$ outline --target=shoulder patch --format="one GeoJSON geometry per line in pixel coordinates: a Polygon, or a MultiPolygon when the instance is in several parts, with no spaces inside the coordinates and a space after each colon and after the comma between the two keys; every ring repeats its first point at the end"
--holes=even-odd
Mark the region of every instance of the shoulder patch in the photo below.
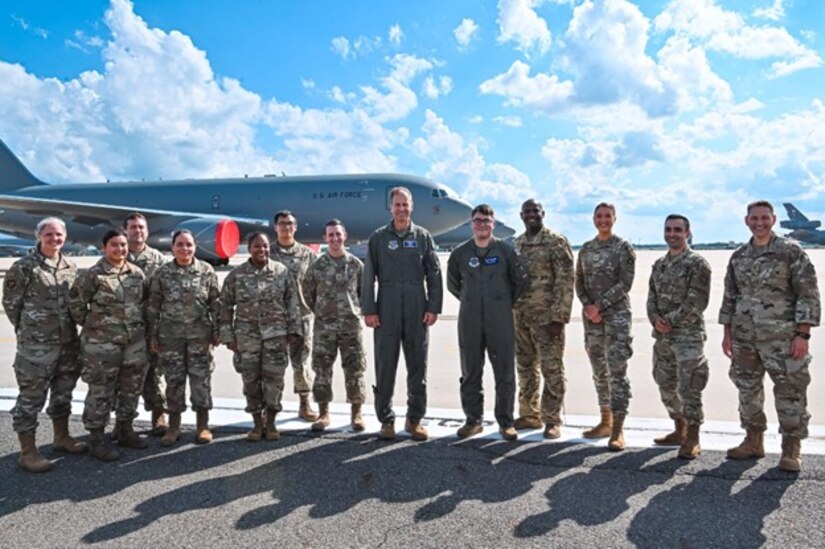
{"type": "Polygon", "coordinates": [[[8,277],[5,281],[5,289],[8,290],[13,290],[16,286],[16,281],[13,279],[8,279],[8,277]]]}

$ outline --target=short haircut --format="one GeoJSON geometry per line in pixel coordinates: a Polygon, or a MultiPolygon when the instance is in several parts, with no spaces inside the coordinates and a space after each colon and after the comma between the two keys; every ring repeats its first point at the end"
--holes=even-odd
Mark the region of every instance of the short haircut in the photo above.
{"type": "Polygon", "coordinates": [[[522,203],[521,207],[522,209],[528,204],[532,204],[536,205],[539,210],[543,210],[543,206],[542,205],[537,199],[533,198],[529,198],[522,203]]]}
{"type": "Polygon", "coordinates": [[[119,228],[115,228],[108,231],[103,235],[102,240],[103,245],[106,246],[109,240],[115,237],[121,236],[122,237],[127,238],[127,234],[124,230],[119,228]]]}
{"type": "Polygon", "coordinates": [[[476,213],[480,213],[487,216],[491,217],[495,216],[493,208],[487,204],[479,204],[472,210],[471,214],[471,218],[475,216],[476,213]]]}
{"type": "Polygon", "coordinates": [[[124,220],[123,224],[123,228],[126,229],[130,221],[135,220],[143,220],[148,227],[148,222],[145,216],[138,212],[133,212],[127,216],[124,220]]]}
{"type": "Polygon", "coordinates": [[[395,195],[399,193],[404,193],[411,202],[413,201],[412,192],[406,187],[402,186],[398,186],[391,189],[390,194],[390,201],[392,201],[395,195]]]}
{"type": "Polygon", "coordinates": [[[748,215],[750,215],[752,209],[759,207],[764,207],[769,209],[772,215],[774,212],[774,207],[769,201],[765,200],[757,200],[748,204],[747,211],[748,215]]]}
{"type": "Polygon", "coordinates": [[[265,232],[259,231],[255,231],[248,235],[247,240],[247,248],[251,247],[254,241],[260,237],[265,238],[269,243],[269,237],[265,232]]]}
{"type": "Polygon", "coordinates": [[[594,209],[594,216],[598,210],[598,209],[602,208],[606,208],[610,210],[613,214],[615,217],[616,213],[616,209],[614,205],[610,203],[606,202],[599,202],[594,209]]]}
{"type": "Polygon", "coordinates": [[[691,231],[690,230],[690,223],[689,219],[685,216],[680,214],[669,214],[665,220],[665,225],[669,221],[674,219],[683,221],[687,232],[691,231]]]}
{"type": "Polygon", "coordinates": [[[196,239],[194,235],[190,230],[186,229],[179,229],[174,231],[172,235],[172,245],[174,245],[178,237],[185,234],[192,237],[193,242],[196,242],[196,239]]]}
{"type": "Polygon", "coordinates": [[[326,235],[326,231],[327,227],[331,227],[340,226],[346,233],[346,228],[342,221],[336,218],[331,219],[325,223],[324,228],[324,235],[326,235]]]}
{"type": "Polygon", "coordinates": [[[55,224],[61,227],[65,235],[67,232],[66,224],[62,219],[55,217],[46,217],[38,222],[35,229],[34,234],[35,238],[39,241],[40,235],[44,229],[48,225],[55,224]]]}
{"type": "Polygon", "coordinates": [[[289,210],[284,209],[279,211],[274,214],[274,218],[273,222],[277,225],[278,221],[280,218],[293,217],[296,221],[297,223],[297,217],[289,210]]]}

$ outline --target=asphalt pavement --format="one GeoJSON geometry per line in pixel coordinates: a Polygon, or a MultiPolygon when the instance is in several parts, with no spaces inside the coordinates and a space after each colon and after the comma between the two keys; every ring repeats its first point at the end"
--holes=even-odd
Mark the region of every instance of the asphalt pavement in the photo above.
{"type": "MultiPolygon", "coordinates": [[[[340,430],[317,437],[305,429],[287,430],[279,442],[246,443],[243,425],[217,427],[212,445],[193,445],[194,432],[188,426],[180,445],[166,450],[153,437],[149,450],[125,450],[119,462],[103,463],[86,456],[57,456],[47,442],[52,437],[46,420],[38,433],[44,455],[58,460],[53,472],[32,476],[19,470],[9,413],[0,411],[0,547],[9,548],[94,546],[99,547],[503,547],[825,547],[821,515],[825,498],[825,456],[807,456],[799,476],[777,470],[775,453],[759,461],[727,461],[721,451],[706,451],[693,462],[677,459],[673,448],[633,448],[620,453],[607,452],[601,442],[527,440],[509,444],[493,436],[463,441],[448,436],[417,444],[405,438],[392,442],[379,441],[373,433],[355,434],[340,430]]],[[[86,437],[78,418],[72,417],[71,432],[86,437]]]]}

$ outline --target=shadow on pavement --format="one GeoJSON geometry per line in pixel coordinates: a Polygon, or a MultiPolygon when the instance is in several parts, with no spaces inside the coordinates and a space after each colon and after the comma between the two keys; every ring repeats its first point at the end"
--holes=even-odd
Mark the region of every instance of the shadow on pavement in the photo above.
{"type": "Polygon", "coordinates": [[[755,460],[741,461],[728,460],[716,468],[697,475],[691,481],[674,487],[653,497],[645,508],[640,510],[633,520],[628,531],[628,539],[638,546],[656,546],[666,539],[671,547],[761,547],[768,541],[763,532],[765,518],[780,507],[781,500],[786,491],[793,483],[793,477],[771,469],[753,479],[741,479],[742,474],[759,463],[755,460]],[[735,485],[741,481],[743,487],[734,493],[735,485]]]}

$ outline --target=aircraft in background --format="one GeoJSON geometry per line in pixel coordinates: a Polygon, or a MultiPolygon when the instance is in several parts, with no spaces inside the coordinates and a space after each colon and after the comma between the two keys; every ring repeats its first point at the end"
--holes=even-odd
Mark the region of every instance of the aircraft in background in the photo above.
{"type": "MultiPolygon", "coordinates": [[[[0,257],[22,257],[29,254],[33,250],[36,245],[36,241],[30,238],[15,238],[0,234],[0,257]]],[[[94,255],[99,254],[98,249],[91,247],[75,244],[66,244],[61,250],[68,255],[94,255]]]]}
{"type": "Polygon", "coordinates": [[[792,230],[786,236],[805,243],[825,245],[825,230],[818,229],[822,223],[818,220],[810,220],[798,209],[791,203],[783,203],[788,215],[789,219],[780,221],[780,227],[792,230]]]}
{"type": "Polygon", "coordinates": [[[123,219],[131,212],[139,212],[146,216],[150,230],[149,244],[162,250],[171,250],[171,234],[178,229],[189,229],[196,236],[198,257],[216,264],[226,264],[250,232],[264,230],[273,236],[272,219],[275,211],[287,209],[294,213],[299,223],[297,238],[303,242],[314,243],[323,241],[323,226],[331,218],[341,219],[347,227],[350,242],[366,240],[375,229],[390,222],[389,191],[396,186],[406,186],[413,194],[415,222],[425,227],[434,235],[448,231],[467,220],[472,208],[447,186],[419,177],[395,174],[373,174],[228,178],[147,182],[48,184],[33,176],[0,139],[0,231],[29,238],[38,221],[47,216],[59,216],[67,223],[68,241],[89,245],[98,245],[105,231],[122,225],[123,219]]]}
{"type": "MultiPolygon", "coordinates": [[[[444,233],[434,236],[434,239],[438,247],[444,249],[452,249],[473,237],[471,221],[467,220],[466,222],[459,226],[444,233]]],[[[495,226],[493,233],[495,237],[503,240],[513,237],[516,231],[502,222],[497,220],[495,226]]]]}

